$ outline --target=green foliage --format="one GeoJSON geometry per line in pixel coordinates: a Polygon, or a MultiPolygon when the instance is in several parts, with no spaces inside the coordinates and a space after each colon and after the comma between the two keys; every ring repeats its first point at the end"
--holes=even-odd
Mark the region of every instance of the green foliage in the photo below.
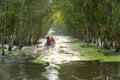
{"type": "Polygon", "coordinates": [[[29,62],[39,64],[44,64],[46,62],[40,59],[42,58],[38,57],[38,58],[31,60],[29,60],[29,62]]]}
{"type": "Polygon", "coordinates": [[[1,0],[0,3],[0,38],[4,39],[1,42],[13,43],[14,39],[18,44],[24,43],[24,45],[30,45],[38,40],[39,38],[44,36],[51,27],[59,27],[55,29],[59,28],[68,34],[78,38],[88,43],[93,43],[100,46],[109,49],[114,48],[117,50],[115,51],[120,51],[120,36],[119,38],[120,32],[120,8],[120,4],[119,0],[51,0],[53,1],[47,0],[1,0]],[[4,36],[4,38],[1,37],[4,36]]]}
{"type": "Polygon", "coordinates": [[[0,3],[1,4],[0,6],[1,10],[0,8],[0,38],[2,38],[1,36],[5,36],[5,40],[4,38],[3,43],[6,39],[7,41],[7,43],[12,44],[14,40],[17,44],[19,44],[30,45],[35,41],[37,41],[39,38],[44,36],[50,28],[48,24],[47,25],[43,25],[48,21],[46,21],[48,18],[51,10],[51,6],[52,6],[49,2],[49,0],[11,0],[13,1],[9,0],[1,0],[0,3]]]}
{"type": "Polygon", "coordinates": [[[67,27],[66,28],[66,29],[70,35],[77,37],[86,42],[89,44],[89,43],[93,43],[101,46],[102,47],[109,49],[114,48],[117,50],[115,51],[120,51],[120,40],[119,35],[120,27],[119,23],[120,11],[120,5],[119,0],[57,0],[53,2],[56,3],[58,9],[59,8],[62,12],[63,17],[64,15],[64,21],[67,27]]]}

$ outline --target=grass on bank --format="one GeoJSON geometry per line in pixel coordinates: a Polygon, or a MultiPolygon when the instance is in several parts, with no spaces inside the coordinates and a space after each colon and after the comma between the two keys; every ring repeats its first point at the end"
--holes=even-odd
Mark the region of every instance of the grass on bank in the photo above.
{"type": "Polygon", "coordinates": [[[29,62],[39,64],[41,63],[42,64],[46,63],[40,58],[42,57],[38,57],[32,60],[29,60],[29,62]]]}
{"type": "Polygon", "coordinates": [[[98,60],[102,62],[116,62],[114,61],[120,62],[120,52],[115,52],[115,50],[109,50],[101,48],[95,45],[89,44],[91,45],[87,45],[87,44],[83,42],[77,41],[75,39],[71,39],[72,41],[76,41],[76,43],[70,43],[69,45],[72,50],[79,53],[80,55],[80,59],[84,61],[91,60],[98,60]]]}

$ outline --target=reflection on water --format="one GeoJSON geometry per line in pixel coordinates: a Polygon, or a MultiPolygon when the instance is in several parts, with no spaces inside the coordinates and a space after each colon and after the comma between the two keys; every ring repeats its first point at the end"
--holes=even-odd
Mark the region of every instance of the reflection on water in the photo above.
{"type": "Polygon", "coordinates": [[[47,71],[43,73],[43,77],[44,76],[49,80],[58,80],[58,71],[54,69],[47,69],[49,70],[45,70],[47,71]]]}
{"type": "Polygon", "coordinates": [[[59,78],[58,74],[60,73],[54,68],[59,67],[57,65],[50,63],[49,66],[46,67],[46,71],[43,73],[43,77],[44,76],[49,80],[58,80],[59,78]]]}
{"type": "Polygon", "coordinates": [[[95,61],[91,61],[87,62],[74,62],[74,63],[72,62],[65,64],[61,66],[61,70],[58,71],[61,73],[59,77],[62,79],[60,80],[120,80],[120,69],[119,65],[120,67],[119,63],[116,62],[112,63],[102,63],[95,61]]]}
{"type": "Polygon", "coordinates": [[[1,63],[0,66],[0,80],[48,80],[44,78],[41,74],[41,72],[45,72],[45,68],[44,67],[46,66],[42,65],[27,63],[15,63],[17,64],[13,63],[1,63]]]}
{"type": "Polygon", "coordinates": [[[4,63],[0,62],[0,80],[120,80],[120,63],[115,62],[107,63],[103,63],[96,61],[90,61],[86,62],[71,62],[64,64],[63,64],[59,66],[61,67],[56,69],[57,66],[53,64],[50,64],[47,68],[45,65],[39,64],[34,64],[26,62],[27,63],[16,63],[18,64],[13,63],[7,64],[9,63],[4,63]]]}

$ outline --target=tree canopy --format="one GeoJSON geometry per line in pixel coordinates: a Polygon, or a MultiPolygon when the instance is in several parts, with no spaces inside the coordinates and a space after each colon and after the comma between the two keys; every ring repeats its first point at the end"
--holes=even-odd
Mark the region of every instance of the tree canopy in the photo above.
{"type": "Polygon", "coordinates": [[[0,40],[2,45],[4,45],[4,43],[19,45],[19,44],[30,45],[33,43],[36,43],[38,39],[46,35],[47,31],[52,27],[56,27],[60,28],[65,31],[66,34],[69,35],[76,37],[88,43],[93,43],[105,48],[109,49],[113,48],[117,50],[115,51],[120,51],[120,22],[120,1],[118,0],[0,0],[0,40]]]}

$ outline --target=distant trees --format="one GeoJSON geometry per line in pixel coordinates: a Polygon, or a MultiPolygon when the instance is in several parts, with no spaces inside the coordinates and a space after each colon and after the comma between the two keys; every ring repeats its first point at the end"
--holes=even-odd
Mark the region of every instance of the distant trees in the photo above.
{"type": "Polygon", "coordinates": [[[21,45],[22,44],[27,45],[36,44],[38,39],[46,34],[49,29],[50,29],[52,23],[53,24],[57,24],[58,21],[59,26],[66,25],[65,30],[66,28],[67,33],[84,41],[88,43],[93,43],[105,48],[110,49],[115,47],[116,51],[120,51],[120,1],[118,0],[0,0],[0,41],[2,45],[2,49],[3,53],[4,51],[3,47],[5,43],[17,45],[21,45]],[[56,11],[60,12],[60,16],[61,15],[63,20],[60,23],[59,19],[54,22],[56,17],[52,16],[58,12],[56,11]]]}
{"type": "Polygon", "coordinates": [[[50,4],[49,0],[0,0],[0,41],[2,45],[2,50],[4,53],[4,44],[9,44],[16,45],[18,46],[22,44],[25,45],[30,45],[34,43],[37,43],[37,40],[41,37],[45,35],[49,29],[50,28],[49,25],[43,25],[48,23],[45,23],[50,15],[51,9],[50,9],[52,5],[50,4]]]}
{"type": "Polygon", "coordinates": [[[65,24],[66,22],[67,27],[66,27],[69,34],[79,38],[82,40],[83,40],[89,44],[89,43],[93,43],[105,48],[109,49],[114,48],[117,50],[115,51],[120,51],[120,17],[120,1],[118,0],[55,0],[54,2],[63,13],[65,24]]]}

